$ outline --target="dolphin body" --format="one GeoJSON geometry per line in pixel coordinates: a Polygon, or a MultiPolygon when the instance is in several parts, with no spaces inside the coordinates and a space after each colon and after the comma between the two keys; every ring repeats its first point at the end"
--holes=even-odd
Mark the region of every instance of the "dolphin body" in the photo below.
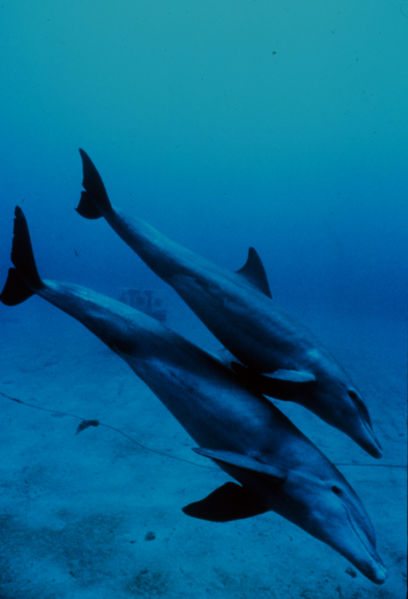
{"type": "Polygon", "coordinates": [[[104,217],[109,224],[152,270],[175,290],[217,338],[241,362],[229,361],[231,365],[242,378],[259,392],[276,398],[298,402],[328,423],[347,434],[373,457],[382,457],[381,447],[374,434],[368,410],[355,387],[350,383],[346,374],[326,350],[321,347],[311,334],[275,307],[273,303],[264,267],[256,251],[250,248],[246,265],[235,273],[224,270],[168,239],[142,220],[130,219],[120,213],[110,202],[101,177],[86,153],[80,149],[83,166],[83,190],[77,210],[82,216],[92,219],[104,217]]]}
{"type": "Polygon", "coordinates": [[[247,517],[273,510],[341,553],[372,581],[378,584],[385,582],[386,570],[376,550],[375,534],[369,518],[359,498],[338,470],[271,402],[244,385],[236,374],[219,361],[150,317],[126,305],[85,288],[40,279],[35,264],[27,225],[22,210],[16,207],[12,256],[14,268],[10,268],[6,284],[0,296],[5,305],[16,305],[35,293],[80,321],[126,362],[158,397],[199,445],[198,453],[211,459],[238,483],[228,482],[205,498],[183,508],[186,514],[212,521],[224,521],[247,517]]]}

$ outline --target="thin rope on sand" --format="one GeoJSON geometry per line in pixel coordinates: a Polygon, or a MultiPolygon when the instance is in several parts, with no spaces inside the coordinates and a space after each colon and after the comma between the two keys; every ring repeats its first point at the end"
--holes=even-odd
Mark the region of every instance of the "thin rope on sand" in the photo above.
{"type": "MultiPolygon", "coordinates": [[[[40,406],[30,402],[24,401],[0,391],[0,395],[9,400],[31,408],[61,416],[67,416],[75,419],[86,425],[82,427],[78,426],[77,433],[89,426],[101,426],[111,430],[119,434],[145,451],[178,461],[187,463],[200,468],[212,471],[217,471],[217,469],[197,463],[181,457],[173,455],[169,453],[151,448],[141,443],[133,437],[119,428],[95,419],[94,420],[86,419],[76,414],[40,406]]],[[[408,468],[403,464],[368,463],[346,462],[335,462],[335,466],[348,467],[367,467],[371,468],[375,467],[390,468],[408,468]]]]}

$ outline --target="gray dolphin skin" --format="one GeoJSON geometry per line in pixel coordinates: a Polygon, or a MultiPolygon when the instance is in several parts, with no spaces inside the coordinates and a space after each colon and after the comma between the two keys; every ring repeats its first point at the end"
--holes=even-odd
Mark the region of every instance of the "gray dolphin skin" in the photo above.
{"type": "Polygon", "coordinates": [[[376,550],[375,534],[369,518],[359,498],[335,466],[268,400],[243,384],[238,376],[219,361],[150,317],[126,305],[80,286],[64,284],[41,279],[35,264],[27,225],[22,210],[16,207],[11,267],[0,300],[7,305],[16,305],[35,293],[81,322],[126,362],[172,413],[198,445],[197,453],[212,460],[237,482],[228,482],[202,500],[188,505],[182,510],[188,515],[212,521],[225,521],[252,516],[272,510],[294,523],[344,556],[374,583],[382,584],[386,577],[386,570],[376,550]]]}
{"type": "Polygon", "coordinates": [[[239,362],[232,360],[230,364],[242,378],[261,393],[273,397],[300,403],[331,425],[345,433],[372,456],[378,458],[382,455],[381,447],[374,434],[368,411],[359,393],[337,363],[310,333],[278,309],[272,300],[264,267],[256,251],[250,248],[246,265],[235,273],[222,269],[170,240],[142,220],[127,218],[111,204],[100,175],[86,153],[80,149],[83,166],[83,190],[77,210],[82,216],[92,219],[103,217],[118,234],[158,276],[171,285],[207,327],[239,362]]]}

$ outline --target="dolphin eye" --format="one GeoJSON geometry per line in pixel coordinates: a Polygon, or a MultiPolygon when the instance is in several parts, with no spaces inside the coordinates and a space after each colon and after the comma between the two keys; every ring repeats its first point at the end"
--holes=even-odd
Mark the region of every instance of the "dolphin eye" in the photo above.
{"type": "Polygon", "coordinates": [[[341,495],[342,491],[338,486],[334,485],[331,488],[332,491],[337,495],[341,495]]]}
{"type": "Polygon", "coordinates": [[[356,392],[352,390],[348,390],[348,393],[351,399],[358,402],[359,398],[356,392]]]}

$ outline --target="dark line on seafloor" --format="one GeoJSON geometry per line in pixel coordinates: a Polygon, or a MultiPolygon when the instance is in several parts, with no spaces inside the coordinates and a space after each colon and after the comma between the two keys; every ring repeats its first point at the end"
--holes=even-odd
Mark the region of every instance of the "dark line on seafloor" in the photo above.
{"type": "MultiPolygon", "coordinates": [[[[177,456],[148,447],[144,445],[125,432],[113,426],[100,421],[98,421],[100,426],[107,428],[121,435],[145,451],[186,463],[205,469],[212,471],[217,471],[218,469],[200,464],[181,457],[177,456]]],[[[1,391],[0,390],[0,395],[9,400],[31,408],[61,416],[67,416],[84,422],[85,419],[76,414],[39,406],[35,404],[21,400],[21,399],[11,396],[1,391]]]]}

